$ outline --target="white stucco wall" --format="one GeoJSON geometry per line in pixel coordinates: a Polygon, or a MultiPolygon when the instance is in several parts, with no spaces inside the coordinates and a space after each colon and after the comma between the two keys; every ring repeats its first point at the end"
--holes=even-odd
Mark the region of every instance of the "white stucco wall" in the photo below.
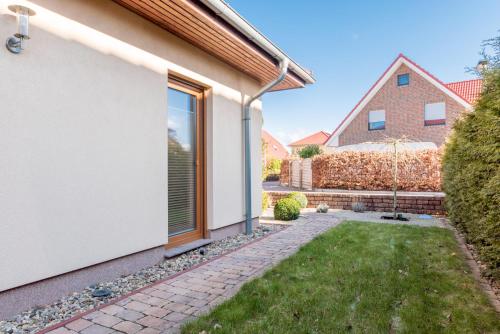
{"type": "MultiPolygon", "coordinates": [[[[241,106],[239,102],[229,100],[217,94],[216,88],[214,94],[212,129],[217,129],[211,133],[214,144],[211,156],[213,168],[212,172],[213,186],[208,197],[213,197],[213,216],[209,221],[209,229],[215,229],[245,220],[244,177],[244,154],[242,147],[244,136],[242,124],[241,106]]],[[[260,141],[262,120],[261,113],[254,108],[252,115],[252,156],[253,166],[252,170],[253,216],[256,217],[260,215],[262,186],[261,179],[261,145],[260,141]]]]}
{"type": "MultiPolygon", "coordinates": [[[[207,103],[207,174],[208,226],[211,230],[244,220],[243,165],[243,142],[241,104],[243,97],[257,90],[258,84],[238,71],[110,1],[92,0],[71,1],[61,0],[20,1],[38,11],[31,21],[31,38],[22,54],[15,56],[0,46],[0,201],[0,291],[164,244],[168,240],[167,219],[167,72],[172,71],[210,87],[207,103]]],[[[254,214],[258,216],[260,205],[260,140],[261,116],[258,103],[253,118],[254,214]]],[[[6,8],[7,2],[0,0],[0,36],[8,37],[16,30],[15,19],[6,8]]]]}

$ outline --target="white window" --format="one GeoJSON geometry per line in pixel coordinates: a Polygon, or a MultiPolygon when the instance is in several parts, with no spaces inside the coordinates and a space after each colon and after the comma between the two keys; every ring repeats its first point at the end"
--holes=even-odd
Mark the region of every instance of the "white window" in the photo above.
{"type": "Polygon", "coordinates": [[[374,111],[369,111],[369,115],[368,116],[369,120],[368,129],[371,130],[380,130],[385,129],[385,110],[372,110],[374,111]]]}
{"type": "Polygon", "coordinates": [[[446,116],[446,111],[445,113],[446,108],[444,102],[440,102],[436,103],[430,103],[425,105],[424,125],[440,125],[445,124],[446,116]]]}

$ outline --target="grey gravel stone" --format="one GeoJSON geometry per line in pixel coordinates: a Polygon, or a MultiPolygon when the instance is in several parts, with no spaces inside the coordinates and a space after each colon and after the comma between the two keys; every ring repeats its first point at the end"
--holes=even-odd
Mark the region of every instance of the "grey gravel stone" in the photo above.
{"type": "MultiPolygon", "coordinates": [[[[262,225],[257,227],[252,235],[240,234],[217,241],[203,247],[204,253],[197,249],[173,258],[165,260],[154,266],[146,268],[133,274],[121,277],[113,281],[97,283],[91,285],[82,291],[72,293],[49,305],[38,306],[25,311],[9,320],[0,320],[0,333],[17,334],[35,333],[49,326],[60,322],[78,314],[110,301],[115,298],[169,276],[220,255],[228,251],[239,247],[248,242],[272,232],[283,229],[282,225],[262,225]],[[97,289],[108,289],[112,292],[109,297],[101,298],[92,297],[92,292],[97,289]]],[[[132,314],[130,312],[120,318],[132,321],[144,316],[142,313],[132,314]]],[[[99,332],[101,328],[95,327],[88,330],[89,333],[93,331],[99,332]]]]}

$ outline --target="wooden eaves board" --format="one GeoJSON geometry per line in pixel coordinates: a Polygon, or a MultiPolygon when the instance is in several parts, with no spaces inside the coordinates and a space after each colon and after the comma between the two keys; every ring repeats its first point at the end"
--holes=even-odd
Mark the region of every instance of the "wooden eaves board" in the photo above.
{"type": "MultiPolygon", "coordinates": [[[[186,0],[113,0],[119,4],[143,17],[216,57],[254,78],[264,84],[276,78],[279,73],[274,60],[241,34],[223,22],[200,3],[196,1],[186,0]]],[[[290,71],[284,81],[272,90],[299,88],[304,86],[304,82],[290,71]]]]}

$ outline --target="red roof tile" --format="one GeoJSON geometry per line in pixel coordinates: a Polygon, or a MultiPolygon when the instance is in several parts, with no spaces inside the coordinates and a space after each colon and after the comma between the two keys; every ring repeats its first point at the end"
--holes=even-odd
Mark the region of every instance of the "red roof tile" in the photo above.
{"type": "Polygon", "coordinates": [[[270,134],[265,130],[262,130],[262,138],[266,144],[266,151],[265,153],[266,159],[282,159],[286,158],[289,154],[285,147],[277,140],[270,134]]]}
{"type": "Polygon", "coordinates": [[[448,83],[445,85],[452,90],[465,99],[470,103],[474,103],[480,95],[482,90],[482,79],[474,79],[470,80],[448,83]]]}
{"type": "Polygon", "coordinates": [[[291,143],[287,146],[295,146],[314,145],[312,144],[320,145],[324,144],[327,139],[329,138],[330,134],[326,132],[322,131],[318,132],[301,139],[291,143]]]}

